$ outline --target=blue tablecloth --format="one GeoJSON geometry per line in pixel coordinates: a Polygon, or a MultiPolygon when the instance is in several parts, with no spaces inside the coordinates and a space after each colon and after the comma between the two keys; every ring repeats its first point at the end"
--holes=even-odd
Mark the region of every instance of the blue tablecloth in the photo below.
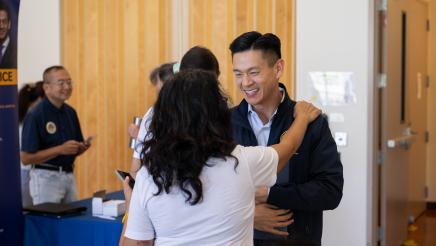
{"type": "MultiPolygon", "coordinates": [[[[118,245],[118,243],[122,229],[121,216],[113,220],[102,219],[97,217],[92,217],[92,202],[90,198],[73,203],[82,205],[87,207],[86,212],[80,215],[60,218],[27,214],[24,217],[24,245],[35,246],[39,245],[50,246],[55,246],[60,245],[64,246],[73,245],[118,245]]],[[[108,199],[124,199],[122,191],[107,194],[108,199]]]]}

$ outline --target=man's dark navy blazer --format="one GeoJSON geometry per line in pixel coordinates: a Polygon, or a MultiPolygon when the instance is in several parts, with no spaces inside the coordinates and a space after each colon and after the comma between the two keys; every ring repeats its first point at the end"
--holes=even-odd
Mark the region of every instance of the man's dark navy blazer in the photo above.
{"type": "MultiPolygon", "coordinates": [[[[282,170],[289,173],[287,182],[274,185],[269,192],[268,203],[283,209],[291,209],[294,214],[294,223],[288,227],[289,239],[306,241],[317,245],[321,244],[323,217],[323,210],[331,210],[338,206],[342,197],[343,181],[343,171],[336,145],[332,137],[326,118],[321,115],[309,125],[302,143],[296,153],[288,163],[289,167],[282,170]]],[[[258,146],[257,140],[248,120],[248,104],[244,99],[240,104],[232,109],[233,133],[236,143],[245,146],[258,146]]],[[[268,146],[278,143],[282,134],[289,128],[293,121],[294,107],[296,103],[290,99],[283,84],[280,84],[286,94],[284,100],[279,106],[272,122],[271,129],[268,141],[268,146]]],[[[255,232],[255,238],[278,237],[270,234],[255,232]]]]}
{"type": "Polygon", "coordinates": [[[9,44],[7,47],[0,62],[0,68],[17,68],[17,45],[15,40],[14,42],[11,38],[9,44]]]}

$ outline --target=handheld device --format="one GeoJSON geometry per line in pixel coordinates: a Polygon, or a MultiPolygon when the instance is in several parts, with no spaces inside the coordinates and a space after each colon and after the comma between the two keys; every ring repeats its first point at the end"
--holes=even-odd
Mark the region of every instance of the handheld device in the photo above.
{"type": "Polygon", "coordinates": [[[91,141],[95,139],[97,136],[96,135],[92,135],[88,137],[87,137],[84,142],[91,143],[91,141]]]}
{"type": "Polygon", "coordinates": [[[129,176],[129,186],[133,189],[135,182],[134,178],[127,172],[125,172],[117,169],[116,168],[115,173],[120,180],[123,181],[124,181],[125,177],[129,176]]]}

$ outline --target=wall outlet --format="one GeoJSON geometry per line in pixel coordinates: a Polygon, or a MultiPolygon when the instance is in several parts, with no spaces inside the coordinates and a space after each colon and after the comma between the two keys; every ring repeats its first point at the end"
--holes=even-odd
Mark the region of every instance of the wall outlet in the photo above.
{"type": "Polygon", "coordinates": [[[347,133],[345,132],[335,132],[334,134],[334,138],[337,145],[338,146],[346,146],[347,144],[347,133]]]}

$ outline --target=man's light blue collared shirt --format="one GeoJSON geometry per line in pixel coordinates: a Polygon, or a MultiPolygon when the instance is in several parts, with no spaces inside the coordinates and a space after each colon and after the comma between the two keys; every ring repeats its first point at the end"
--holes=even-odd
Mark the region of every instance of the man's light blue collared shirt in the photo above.
{"type": "MultiPolygon", "coordinates": [[[[248,120],[256,138],[259,146],[267,146],[270,133],[271,127],[272,122],[277,112],[277,107],[276,109],[269,120],[266,124],[263,124],[262,120],[261,120],[256,112],[255,112],[250,104],[248,104],[248,120]]],[[[283,88],[279,88],[282,93],[282,96],[281,103],[284,101],[285,95],[283,88]]]]}
{"type": "MultiPolygon", "coordinates": [[[[267,146],[270,133],[271,129],[272,122],[278,110],[276,109],[267,123],[263,124],[262,120],[261,120],[256,112],[255,112],[250,104],[248,104],[248,120],[256,138],[259,146],[267,146]]],[[[290,166],[286,165],[279,174],[277,178],[277,183],[283,183],[288,182],[289,178],[289,167],[290,166]]],[[[285,93],[283,89],[279,88],[282,94],[281,104],[285,98],[285,93]]],[[[269,189],[268,192],[269,194],[269,189]]]]}

